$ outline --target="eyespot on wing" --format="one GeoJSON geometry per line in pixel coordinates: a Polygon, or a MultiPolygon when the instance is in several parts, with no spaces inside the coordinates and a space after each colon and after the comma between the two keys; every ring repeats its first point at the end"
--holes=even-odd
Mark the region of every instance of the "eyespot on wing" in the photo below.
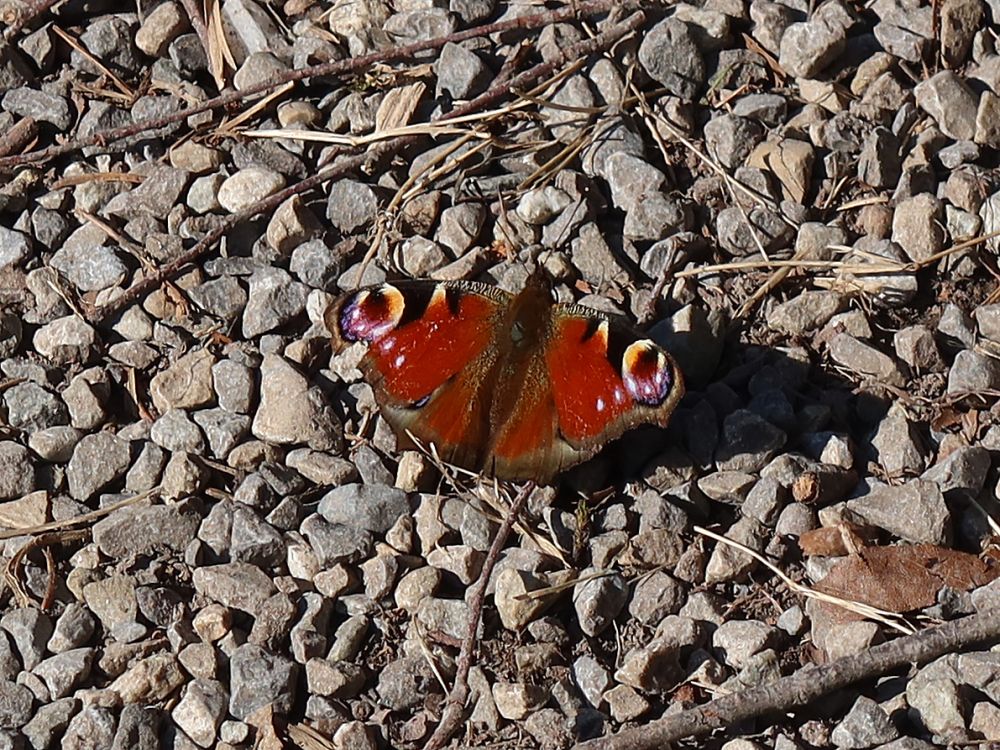
{"type": "Polygon", "coordinates": [[[654,407],[660,406],[669,396],[674,383],[673,368],[667,356],[658,346],[648,339],[632,342],[626,349],[622,358],[622,379],[630,396],[638,403],[654,407]]]}
{"type": "Polygon", "coordinates": [[[369,343],[377,341],[395,329],[402,319],[405,306],[403,295],[395,286],[385,284],[379,287],[361,290],[347,296],[339,303],[329,309],[326,320],[328,326],[335,336],[347,343],[362,341],[369,343]]]}

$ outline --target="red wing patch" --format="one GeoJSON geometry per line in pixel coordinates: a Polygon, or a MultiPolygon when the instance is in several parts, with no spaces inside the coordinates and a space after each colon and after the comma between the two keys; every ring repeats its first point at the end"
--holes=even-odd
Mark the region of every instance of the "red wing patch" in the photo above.
{"type": "Polygon", "coordinates": [[[446,292],[444,287],[438,286],[422,313],[408,320],[404,311],[400,324],[372,341],[366,359],[381,378],[383,388],[390,397],[400,403],[417,404],[475,360],[489,345],[494,334],[493,327],[499,303],[487,297],[462,291],[446,292]]]}
{"type": "Polygon", "coordinates": [[[572,442],[586,441],[597,437],[611,424],[635,405],[620,375],[608,358],[608,327],[607,322],[579,317],[556,318],[546,349],[546,360],[562,434],[572,442]]]}

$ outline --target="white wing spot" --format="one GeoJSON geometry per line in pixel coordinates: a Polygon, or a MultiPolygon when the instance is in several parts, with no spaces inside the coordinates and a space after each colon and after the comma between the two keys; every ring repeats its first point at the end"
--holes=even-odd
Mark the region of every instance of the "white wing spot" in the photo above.
{"type": "Polygon", "coordinates": [[[406,359],[405,355],[400,354],[395,358],[394,363],[394,367],[399,368],[405,363],[406,359]]]}
{"type": "Polygon", "coordinates": [[[616,404],[624,403],[625,399],[625,392],[622,388],[615,386],[613,393],[613,397],[616,404]]]}
{"type": "Polygon", "coordinates": [[[603,412],[606,406],[605,402],[603,398],[599,397],[596,401],[596,408],[597,412],[603,412]]]}

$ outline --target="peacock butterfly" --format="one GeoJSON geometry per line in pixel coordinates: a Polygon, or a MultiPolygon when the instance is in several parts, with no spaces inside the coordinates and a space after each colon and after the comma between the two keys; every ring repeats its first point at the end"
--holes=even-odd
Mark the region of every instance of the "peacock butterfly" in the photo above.
{"type": "Polygon", "coordinates": [[[439,456],[450,463],[505,479],[531,479],[547,484],[561,471],[594,455],[609,441],[640,424],[665,425],[684,392],[682,374],[669,354],[619,318],[576,304],[555,304],[547,280],[536,272],[516,296],[486,283],[410,281],[366,287],[342,296],[327,309],[324,319],[338,349],[359,341],[369,346],[359,365],[386,418],[404,443],[408,434],[435,447],[439,456]]]}

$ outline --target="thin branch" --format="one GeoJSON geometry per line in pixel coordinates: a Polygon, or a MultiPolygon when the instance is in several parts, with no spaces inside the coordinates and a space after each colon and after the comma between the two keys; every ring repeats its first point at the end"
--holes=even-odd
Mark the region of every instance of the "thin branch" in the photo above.
{"type": "MultiPolygon", "coordinates": [[[[239,223],[256,215],[273,211],[287,198],[303,193],[329,180],[346,175],[398,152],[408,145],[416,142],[418,136],[404,136],[388,142],[376,145],[367,152],[344,158],[312,176],[282,190],[227,217],[222,223],[183,254],[154,273],[135,283],[115,299],[99,307],[88,309],[87,320],[93,324],[97,324],[140,298],[166,280],[173,278],[185,267],[207,253],[217,241],[239,223]]],[[[646,17],[638,11],[621,23],[612,27],[593,40],[589,39],[566,48],[559,59],[537,65],[512,79],[499,85],[452,111],[435,122],[447,122],[448,117],[463,117],[483,107],[491,106],[509,91],[526,86],[553,72],[559,65],[583,55],[591,54],[606,45],[612,44],[641,25],[646,17]]]]}
{"type": "Polygon", "coordinates": [[[216,228],[207,234],[187,251],[167,264],[134,283],[120,295],[109,302],[95,308],[89,308],[86,313],[87,322],[97,325],[178,274],[188,265],[198,260],[211,249],[218,240],[242,222],[258,214],[274,211],[284,201],[290,197],[306,192],[328,180],[352,173],[362,167],[372,155],[368,153],[361,153],[341,160],[316,174],[226,217],[216,228]]]}
{"type": "MultiPolygon", "coordinates": [[[[268,92],[286,83],[299,81],[307,78],[339,76],[367,69],[378,63],[410,58],[421,52],[438,49],[450,42],[454,43],[516,29],[529,30],[586,16],[608,13],[614,10],[628,11],[639,7],[640,0],[586,0],[585,2],[571,3],[562,8],[476,27],[433,39],[391,48],[370,54],[285,72],[259,84],[240,91],[232,91],[180,111],[160,117],[151,118],[126,126],[100,131],[89,136],[27,154],[0,158],[0,170],[46,160],[94,145],[103,145],[187,120],[192,115],[243,101],[255,95],[268,92]]],[[[473,111],[481,105],[485,94],[471,101],[477,104],[471,108],[463,107],[464,112],[473,111]]],[[[505,86],[502,91],[495,92],[494,101],[508,92],[505,86]]]]}
{"type": "Polygon", "coordinates": [[[515,498],[489,549],[475,589],[469,599],[469,620],[467,633],[463,641],[458,658],[455,682],[446,702],[442,717],[435,731],[424,747],[424,750],[439,750],[447,743],[461,722],[465,704],[469,694],[468,676],[470,671],[488,584],[510,532],[526,502],[536,486],[534,482],[528,482],[515,498]]]}
{"type": "Polygon", "coordinates": [[[945,654],[975,645],[1000,642],[1000,610],[992,609],[873,647],[859,654],[841,658],[824,665],[810,665],[776,681],[710,701],[698,707],[624,731],[577,745],[577,750],[653,750],[685,738],[703,735],[746,720],[800,709],[813,701],[858,682],[873,679],[910,665],[926,663],[945,654]]]}
{"type": "Polygon", "coordinates": [[[181,3],[200,42],[205,53],[207,59],[211,59],[211,51],[209,45],[208,33],[204,17],[196,0],[181,0],[181,3]]]}

